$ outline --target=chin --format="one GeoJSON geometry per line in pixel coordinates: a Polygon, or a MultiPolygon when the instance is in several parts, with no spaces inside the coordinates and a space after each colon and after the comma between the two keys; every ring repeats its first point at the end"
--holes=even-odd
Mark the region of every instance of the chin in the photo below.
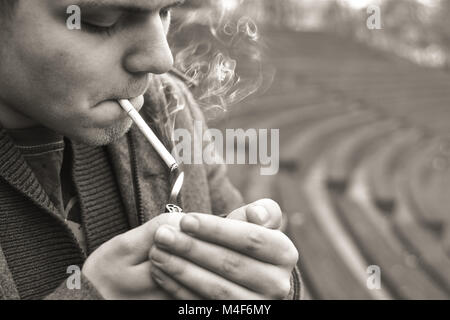
{"type": "Polygon", "coordinates": [[[66,135],[71,139],[77,142],[93,146],[105,146],[115,142],[124,136],[125,136],[132,126],[133,123],[131,119],[125,119],[114,125],[110,127],[104,128],[93,128],[83,129],[82,134],[66,135]]]}

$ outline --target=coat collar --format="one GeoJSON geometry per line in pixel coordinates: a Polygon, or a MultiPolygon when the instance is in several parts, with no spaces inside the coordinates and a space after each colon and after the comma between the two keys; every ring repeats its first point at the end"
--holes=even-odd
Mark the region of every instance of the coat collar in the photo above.
{"type": "MultiPolygon", "coordinates": [[[[168,173],[162,161],[156,152],[149,144],[137,129],[133,126],[134,136],[137,139],[134,143],[137,165],[135,169],[141,186],[142,197],[142,204],[145,215],[145,221],[149,220],[162,211],[169,194],[169,189],[167,181],[168,173]]],[[[127,137],[123,137],[116,142],[107,146],[107,151],[113,167],[117,182],[129,220],[131,228],[138,226],[137,209],[134,186],[133,187],[132,164],[130,154],[131,152],[127,137]]]]}
{"type": "Polygon", "coordinates": [[[2,178],[18,191],[20,192],[32,200],[38,206],[48,212],[56,216],[60,216],[57,209],[47,194],[23,156],[5,129],[1,127],[0,132],[0,177],[2,178]]]}

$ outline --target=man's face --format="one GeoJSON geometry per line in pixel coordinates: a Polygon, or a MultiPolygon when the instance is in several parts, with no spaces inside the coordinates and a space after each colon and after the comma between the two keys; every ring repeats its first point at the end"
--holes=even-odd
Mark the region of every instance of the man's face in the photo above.
{"type": "Polygon", "coordinates": [[[0,124],[8,128],[42,125],[73,139],[95,145],[108,144],[123,135],[131,127],[131,122],[115,100],[129,98],[138,110],[143,104],[142,95],[148,87],[149,73],[158,74],[165,73],[172,67],[173,59],[166,40],[170,17],[166,9],[175,4],[177,0],[19,0],[11,20],[3,20],[7,27],[0,31],[2,42],[0,49],[0,124]],[[67,9],[71,5],[78,5],[81,9],[82,30],[69,30],[66,24],[68,18],[67,9]]]}

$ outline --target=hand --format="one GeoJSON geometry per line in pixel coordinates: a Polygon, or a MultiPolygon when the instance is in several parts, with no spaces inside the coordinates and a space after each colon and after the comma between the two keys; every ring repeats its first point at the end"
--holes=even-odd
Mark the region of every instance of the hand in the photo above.
{"type": "Polygon", "coordinates": [[[151,264],[148,259],[148,253],[153,244],[154,235],[157,229],[162,225],[166,225],[178,229],[182,214],[171,213],[169,214],[163,214],[153,219],[147,223],[126,233],[120,235],[106,242],[92,253],[85,262],[82,272],[105,299],[166,299],[170,298],[166,291],[162,290],[153,280],[151,276],[151,264]]]}
{"type": "Polygon", "coordinates": [[[245,219],[249,221],[255,220],[275,228],[279,227],[281,220],[281,211],[275,202],[264,200],[257,203],[266,209],[268,217],[252,204],[236,210],[226,218],[203,214],[191,213],[183,217],[180,224],[181,231],[169,226],[161,226],[155,236],[155,245],[150,252],[150,258],[154,266],[151,271],[154,279],[173,296],[178,299],[236,299],[240,300],[251,299],[284,299],[290,291],[290,277],[298,259],[298,253],[291,241],[282,232],[241,220],[245,219]]]}

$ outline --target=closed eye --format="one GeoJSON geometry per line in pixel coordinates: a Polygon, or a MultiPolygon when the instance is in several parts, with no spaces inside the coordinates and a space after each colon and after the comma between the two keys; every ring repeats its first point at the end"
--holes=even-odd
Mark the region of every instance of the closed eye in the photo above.
{"type": "MultiPolygon", "coordinates": [[[[110,15],[103,12],[98,14],[89,15],[83,19],[82,23],[82,27],[87,31],[93,33],[97,33],[110,35],[116,30],[120,20],[123,16],[123,14],[114,14],[110,15]]],[[[172,10],[184,4],[184,0],[179,1],[174,3],[161,9],[159,12],[161,19],[166,20],[170,20],[172,10]]],[[[136,11],[136,14],[142,14],[142,12],[136,11]]]]}
{"type": "Polygon", "coordinates": [[[110,26],[103,26],[83,21],[82,24],[82,28],[83,28],[87,31],[93,33],[97,33],[111,35],[113,32],[116,24],[114,24],[110,26]]]}

